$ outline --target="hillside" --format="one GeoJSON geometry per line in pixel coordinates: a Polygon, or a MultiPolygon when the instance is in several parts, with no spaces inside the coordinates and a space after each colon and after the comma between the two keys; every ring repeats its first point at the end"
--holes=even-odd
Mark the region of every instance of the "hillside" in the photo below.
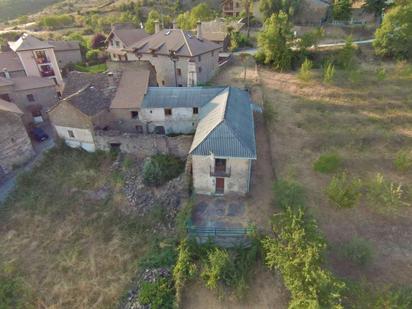
{"type": "Polygon", "coordinates": [[[19,16],[36,13],[42,10],[46,7],[50,5],[62,1],[60,0],[0,0],[0,22],[2,22],[19,17],[19,16]]]}

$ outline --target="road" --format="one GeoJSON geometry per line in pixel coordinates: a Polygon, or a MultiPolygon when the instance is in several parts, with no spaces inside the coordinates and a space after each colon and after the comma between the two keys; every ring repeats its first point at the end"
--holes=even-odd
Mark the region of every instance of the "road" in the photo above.
{"type": "MultiPolygon", "coordinates": [[[[340,46],[344,46],[346,42],[342,41],[344,42],[329,43],[325,44],[320,44],[315,47],[316,46],[313,46],[309,49],[316,49],[323,48],[340,46]]],[[[233,55],[239,55],[244,53],[252,55],[255,55],[257,52],[257,48],[249,48],[240,51],[234,52],[233,55]]],[[[370,44],[375,40],[373,39],[366,39],[368,40],[364,40],[354,41],[353,44],[357,45],[370,44]]]]}

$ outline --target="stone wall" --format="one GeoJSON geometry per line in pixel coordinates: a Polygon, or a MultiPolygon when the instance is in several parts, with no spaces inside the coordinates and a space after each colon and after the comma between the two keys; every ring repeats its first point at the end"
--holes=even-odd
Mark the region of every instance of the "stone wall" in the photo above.
{"type": "Polygon", "coordinates": [[[6,112],[0,112],[0,174],[8,173],[12,171],[13,167],[24,163],[34,156],[34,151],[32,145],[22,121],[20,115],[6,112]]]}
{"type": "Polygon", "coordinates": [[[171,154],[179,157],[185,159],[188,155],[193,138],[193,136],[187,135],[172,137],[150,134],[121,133],[120,131],[105,131],[99,130],[95,132],[95,142],[97,150],[109,151],[112,146],[119,147],[122,152],[136,155],[140,158],[144,158],[158,153],[167,154],[171,154]]]}

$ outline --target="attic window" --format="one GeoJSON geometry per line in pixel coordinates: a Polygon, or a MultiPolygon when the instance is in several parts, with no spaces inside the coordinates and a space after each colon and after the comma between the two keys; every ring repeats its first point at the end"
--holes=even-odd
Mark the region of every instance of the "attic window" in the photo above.
{"type": "Polygon", "coordinates": [[[170,108],[165,108],[164,111],[165,116],[171,116],[172,114],[172,109],[170,108]]]}
{"type": "Polygon", "coordinates": [[[199,110],[198,112],[198,107],[194,107],[193,110],[193,114],[198,114],[199,110]]]}

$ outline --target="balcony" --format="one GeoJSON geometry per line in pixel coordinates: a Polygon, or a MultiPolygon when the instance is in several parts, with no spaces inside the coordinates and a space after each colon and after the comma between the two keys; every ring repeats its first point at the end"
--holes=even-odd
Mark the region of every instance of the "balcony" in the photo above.
{"type": "Polygon", "coordinates": [[[55,75],[54,70],[52,69],[50,70],[46,70],[40,71],[41,77],[54,77],[55,75]]]}
{"type": "Polygon", "coordinates": [[[230,177],[231,175],[231,167],[222,167],[216,166],[214,167],[210,166],[210,176],[217,177],[230,177]]]}

